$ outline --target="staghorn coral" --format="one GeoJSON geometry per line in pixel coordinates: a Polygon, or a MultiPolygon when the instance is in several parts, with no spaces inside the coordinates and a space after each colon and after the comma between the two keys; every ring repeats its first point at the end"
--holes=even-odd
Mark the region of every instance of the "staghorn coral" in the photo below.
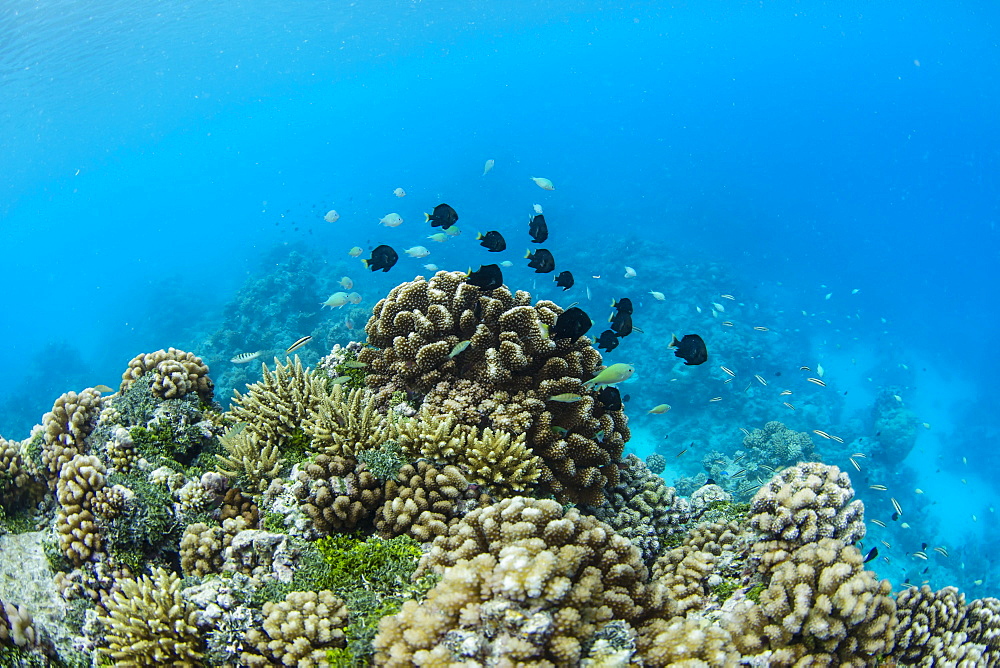
{"type": "MultiPolygon", "coordinates": [[[[724,620],[724,625],[733,637],[735,647],[745,655],[755,655],[773,651],[792,657],[809,656],[812,665],[870,666],[877,656],[888,654],[893,648],[896,619],[896,603],[890,595],[891,587],[888,581],[878,581],[872,572],[864,570],[863,557],[858,549],[834,538],[822,538],[802,546],[784,549],[771,543],[759,543],[754,548],[765,583],[757,604],[745,599],[737,602],[724,620]]],[[[772,665],[791,665],[771,657],[772,665]]]]}
{"type": "Polygon", "coordinates": [[[751,462],[758,464],[763,463],[775,468],[794,464],[801,461],[807,461],[817,459],[812,439],[807,433],[791,430],[782,423],[777,421],[771,421],[766,423],[762,429],[755,429],[743,438],[743,444],[751,453],[751,462]]]}
{"type": "Polygon", "coordinates": [[[162,399],[180,398],[191,392],[196,393],[206,403],[212,403],[214,386],[208,375],[209,367],[196,355],[172,347],[167,349],[138,355],[129,362],[127,370],[123,374],[119,393],[124,394],[135,381],[150,373],[153,377],[151,388],[154,395],[162,399]]]}
{"type": "Polygon", "coordinates": [[[327,665],[327,650],[345,647],[346,641],[343,628],[348,622],[348,610],[344,602],[328,589],[319,591],[291,592],[280,602],[266,602],[263,607],[264,618],[261,628],[252,628],[246,634],[246,641],[256,649],[256,653],[243,652],[240,658],[250,667],[275,665],[296,666],[310,666],[327,665]]]}
{"type": "Polygon", "coordinates": [[[849,543],[860,540],[865,536],[864,505],[860,500],[851,501],[854,495],[848,475],[837,467],[818,463],[804,462],[783,470],[758,491],[751,503],[751,526],[764,533],[767,537],[802,544],[824,537],[837,538],[849,543]]]}
{"type": "Polygon", "coordinates": [[[447,533],[449,522],[464,512],[466,499],[477,496],[460,470],[454,466],[448,465],[438,468],[423,459],[412,465],[408,464],[402,467],[395,480],[388,481],[385,485],[385,502],[377,511],[375,524],[382,538],[389,538],[400,535],[408,535],[419,541],[425,542],[447,533]]]}
{"type": "Polygon", "coordinates": [[[101,533],[95,522],[96,501],[95,494],[105,487],[105,467],[96,456],[76,455],[62,466],[56,489],[57,498],[60,507],[56,517],[56,533],[60,550],[73,565],[80,565],[89,559],[103,547],[101,533]]]}
{"type": "Polygon", "coordinates": [[[248,437],[254,437],[259,444],[285,449],[304,428],[306,418],[318,410],[327,393],[325,379],[302,366],[297,354],[293,361],[283,364],[275,357],[273,372],[268,369],[266,364],[262,364],[262,380],[247,386],[246,394],[234,390],[233,404],[229,412],[232,420],[248,424],[245,430],[248,437]]]}
{"type": "Polygon", "coordinates": [[[303,429],[310,438],[310,447],[315,451],[326,454],[353,457],[362,452],[376,448],[390,437],[390,424],[386,416],[375,410],[371,392],[364,389],[345,390],[344,385],[334,385],[330,392],[322,394],[310,409],[303,423],[303,429]]]}
{"type": "Polygon", "coordinates": [[[277,477],[287,460],[280,457],[280,450],[276,444],[261,440],[259,434],[247,428],[247,423],[238,423],[226,431],[219,440],[227,455],[216,455],[218,471],[227,477],[238,479],[251,490],[261,492],[277,477]]]}
{"type": "Polygon", "coordinates": [[[97,650],[119,665],[143,666],[150,665],[199,665],[202,654],[202,641],[195,623],[196,609],[181,596],[181,581],[177,575],[157,567],[151,576],[143,576],[139,579],[126,578],[119,582],[121,587],[103,600],[104,611],[97,616],[105,628],[104,645],[97,650]]]}
{"type": "Polygon", "coordinates": [[[54,489],[62,466],[76,455],[84,452],[85,441],[96,425],[101,409],[102,400],[100,392],[92,388],[87,388],[78,394],[71,391],[60,396],[55,402],[51,411],[43,415],[43,438],[41,459],[50,487],[54,489]]]}
{"type": "Polygon", "coordinates": [[[606,488],[603,503],[598,506],[584,506],[585,511],[610,525],[639,548],[647,564],[651,564],[658,554],[664,540],[681,531],[683,525],[691,519],[691,509],[688,500],[677,496],[673,487],[668,487],[662,478],[651,473],[636,455],[630,454],[620,466],[619,483],[606,488]]]}
{"type": "Polygon", "coordinates": [[[316,530],[324,535],[340,530],[349,530],[368,523],[383,499],[383,489],[378,479],[352,457],[332,456],[321,454],[297,472],[295,478],[294,492],[301,504],[302,509],[311,520],[316,530]]]}
{"type": "Polygon", "coordinates": [[[376,663],[387,666],[408,666],[417,663],[475,662],[479,663],[512,662],[522,665],[577,666],[584,655],[582,640],[592,637],[613,618],[631,622],[667,608],[660,588],[647,584],[647,571],[636,548],[604,524],[573,509],[565,511],[557,502],[516,497],[473,511],[438,538],[421,562],[421,571],[442,572],[442,579],[422,603],[408,601],[397,615],[384,618],[375,641],[376,663]]]}
{"type": "Polygon", "coordinates": [[[467,283],[462,272],[439,272],[428,281],[421,277],[398,286],[376,305],[366,327],[368,345],[357,358],[368,365],[367,381],[379,406],[387,406],[394,392],[403,391],[422,395],[422,407],[430,414],[445,415],[466,426],[526,434],[525,445],[543,460],[539,478],[559,499],[600,503],[603,486],[617,482],[616,462],[630,433],[622,410],[607,410],[582,383],[601,371],[601,356],[584,337],[554,340],[545,335],[546,327],[554,325],[562,308],[544,299],[532,306],[530,294],[520,291],[512,295],[505,287],[486,292],[467,283]],[[571,403],[551,402],[550,397],[565,393],[581,394],[581,400],[571,403]],[[454,357],[449,354],[460,341],[469,341],[468,347],[454,357]]]}

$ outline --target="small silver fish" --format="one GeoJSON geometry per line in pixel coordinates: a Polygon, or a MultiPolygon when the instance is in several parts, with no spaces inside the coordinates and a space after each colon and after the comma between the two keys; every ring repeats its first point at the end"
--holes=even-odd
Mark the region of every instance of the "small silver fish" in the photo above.
{"type": "Polygon", "coordinates": [[[254,352],[247,352],[239,354],[230,359],[231,363],[240,364],[247,363],[257,358],[261,355],[261,351],[254,352]]]}

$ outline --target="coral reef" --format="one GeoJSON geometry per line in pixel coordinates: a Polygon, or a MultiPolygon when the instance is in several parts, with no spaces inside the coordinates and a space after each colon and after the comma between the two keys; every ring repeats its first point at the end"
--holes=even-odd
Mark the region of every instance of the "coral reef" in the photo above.
{"type": "Polygon", "coordinates": [[[814,461],[817,457],[811,437],[807,434],[789,429],[783,423],[776,421],[769,421],[761,428],[752,430],[743,440],[743,445],[751,454],[749,463],[765,464],[775,468],[791,465],[803,461],[814,461]]]}
{"type": "Polygon", "coordinates": [[[461,272],[439,272],[428,281],[421,277],[398,286],[376,304],[366,326],[368,345],[357,357],[369,370],[366,381],[376,392],[376,402],[387,407],[395,391],[419,394],[423,408],[433,414],[449,415],[464,425],[526,434],[526,446],[542,459],[540,482],[562,499],[599,504],[604,486],[617,482],[617,463],[629,434],[623,411],[609,410],[582,384],[601,370],[601,356],[584,337],[553,340],[547,333],[564,309],[543,299],[532,306],[530,294],[520,291],[514,294],[502,287],[486,292],[466,282],[461,272]],[[580,401],[565,403],[551,401],[551,397],[569,393],[580,394],[580,401]],[[461,352],[452,354],[460,342],[469,342],[461,352]]]}
{"type": "Polygon", "coordinates": [[[566,511],[554,501],[515,497],[472,511],[445,536],[438,537],[421,563],[421,569],[442,573],[442,579],[422,603],[407,602],[398,614],[384,619],[375,642],[377,663],[388,666],[408,666],[415,662],[479,661],[487,663],[501,659],[527,665],[575,665],[583,657],[583,642],[612,620],[636,621],[666,605],[660,589],[647,585],[648,573],[637,548],[602,523],[573,509],[566,511]]]}

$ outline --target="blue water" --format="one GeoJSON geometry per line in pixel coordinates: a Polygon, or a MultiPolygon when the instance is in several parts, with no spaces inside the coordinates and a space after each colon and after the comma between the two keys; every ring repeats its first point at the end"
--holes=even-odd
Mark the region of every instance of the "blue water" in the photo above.
{"type": "MultiPolygon", "coordinates": [[[[871,563],[886,578],[967,588],[973,597],[1000,593],[1000,572],[987,559],[998,548],[996,386],[998,325],[1000,56],[995,38],[1000,10],[990,2],[766,3],[462,2],[234,2],[222,3],[7,0],[0,9],[0,225],[4,294],[0,323],[0,434],[22,439],[62,391],[115,381],[134,354],[173,345],[205,355],[221,389],[242,388],[255,371],[227,362],[235,353],[280,347],[303,333],[360,337],[366,309],[396,283],[429,273],[422,264],[465,270],[488,260],[474,233],[497,228],[508,238],[506,284],[567,305],[576,300],[602,325],[612,298],[632,297],[640,329],[606,359],[635,363],[638,376],[625,386],[635,436],[628,448],[644,455],[669,444],[667,479],[696,475],[709,449],[733,453],[747,429],[778,419],[797,430],[846,435],[843,448],[817,443],[825,460],[850,472],[871,516],[890,522],[884,531],[872,526],[865,544],[893,543],[891,563],[871,563]],[[905,407],[919,423],[916,444],[901,463],[864,459],[859,473],[846,458],[877,438],[870,417],[880,395],[905,407]],[[578,284],[566,294],[525,267],[526,221],[534,203],[544,207],[559,268],[573,270],[578,284]],[[428,259],[403,258],[389,274],[372,275],[345,251],[380,244],[428,247],[428,259]],[[665,347],[671,332],[704,334],[714,358],[701,368],[683,368],[665,347]],[[457,208],[463,235],[442,245],[430,240],[421,214],[443,200],[457,208]],[[346,274],[365,299],[355,310],[314,311],[346,274]],[[908,556],[922,544],[946,546],[951,556],[919,562],[908,556]],[[827,388],[807,384],[798,367],[823,365],[827,388]],[[887,496],[867,487],[886,483],[905,511],[894,523],[887,496]],[[405,224],[391,230],[376,223],[389,212],[401,213],[405,224]],[[795,412],[775,400],[778,388],[794,390],[795,412]],[[674,407],[665,415],[646,415],[648,408],[665,401],[674,407]],[[542,191],[529,178],[552,178],[556,191],[542,191]],[[738,381],[727,385],[720,364],[737,371],[738,381]],[[342,214],[336,225],[321,219],[330,208],[342,214]],[[723,318],[709,315],[728,293],[723,318]],[[770,383],[743,388],[757,373],[770,383]]],[[[324,351],[302,351],[312,363],[324,351]]]]}

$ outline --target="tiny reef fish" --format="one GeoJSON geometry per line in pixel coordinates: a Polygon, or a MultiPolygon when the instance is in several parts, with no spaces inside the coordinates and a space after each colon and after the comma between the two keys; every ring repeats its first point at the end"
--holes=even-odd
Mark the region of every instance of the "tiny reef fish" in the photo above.
{"type": "Polygon", "coordinates": [[[239,354],[230,359],[231,362],[237,364],[241,364],[249,362],[257,358],[261,355],[261,351],[257,351],[255,352],[247,352],[239,354]]]}
{"type": "Polygon", "coordinates": [[[901,509],[901,507],[897,500],[893,497],[890,498],[890,499],[893,506],[897,514],[901,516],[903,513],[901,509]]]}
{"type": "Polygon", "coordinates": [[[887,491],[887,487],[885,485],[879,484],[872,484],[874,485],[870,485],[870,489],[877,491],[887,491]]]}
{"type": "Polygon", "coordinates": [[[761,326],[754,326],[753,329],[757,331],[765,332],[770,331],[769,328],[761,326]]]}
{"type": "Polygon", "coordinates": [[[826,386],[826,383],[822,380],[818,378],[809,377],[811,378],[807,378],[807,381],[815,384],[819,386],[824,387],[826,386]]]}
{"type": "Polygon", "coordinates": [[[285,353],[288,354],[300,348],[308,343],[312,339],[312,335],[307,335],[298,339],[286,349],[285,353]]]}

